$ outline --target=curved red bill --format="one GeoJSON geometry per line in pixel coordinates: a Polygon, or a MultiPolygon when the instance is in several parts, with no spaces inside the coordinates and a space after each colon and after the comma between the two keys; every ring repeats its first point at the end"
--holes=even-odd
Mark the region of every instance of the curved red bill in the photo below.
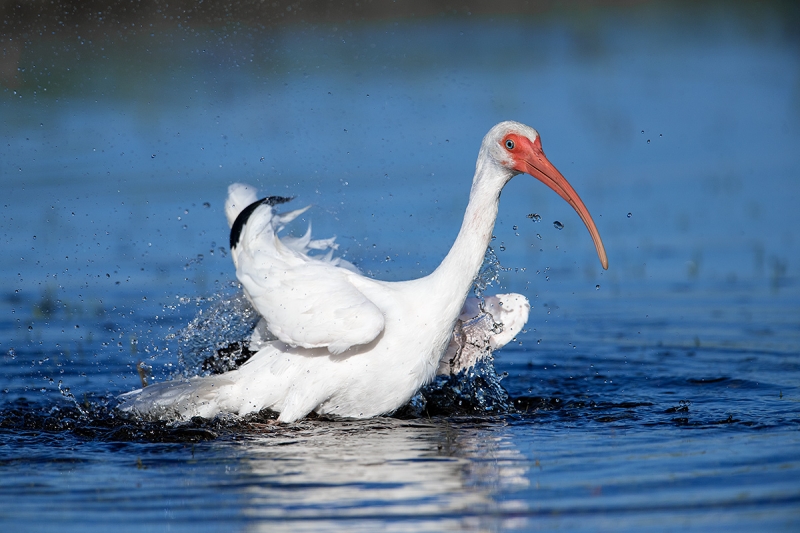
{"type": "Polygon", "coordinates": [[[604,269],[608,269],[608,262],[607,255],[598,230],[588,210],[577,193],[563,176],[549,161],[544,155],[539,136],[532,143],[526,137],[516,136],[516,146],[521,150],[514,156],[515,170],[528,174],[539,180],[553,190],[573,207],[583,221],[590,233],[596,249],[601,264],[604,269]]]}

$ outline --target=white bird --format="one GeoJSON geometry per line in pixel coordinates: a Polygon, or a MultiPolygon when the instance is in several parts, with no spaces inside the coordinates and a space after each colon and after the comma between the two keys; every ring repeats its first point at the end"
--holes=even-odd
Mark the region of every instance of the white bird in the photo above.
{"type": "Polygon", "coordinates": [[[387,282],[364,277],[349,263],[333,256],[334,240],[311,240],[310,231],[300,238],[278,238],[277,232],[306,209],[277,215],[273,207],[289,200],[278,196],[257,200],[254,188],[241,184],[231,185],[225,209],[231,229],[230,249],[239,280],[248,299],[263,318],[252,335],[251,346],[259,350],[241,367],[223,374],[159,383],[120,396],[119,410],[151,418],[186,419],[197,415],[209,418],[221,413],[246,414],[268,408],[279,413],[278,422],[290,423],[314,412],[325,415],[364,418],[390,413],[401,407],[439,372],[446,373],[473,365],[477,352],[463,349],[477,333],[480,342],[492,349],[507,343],[527,320],[529,302],[519,295],[502,295],[488,300],[482,309],[466,298],[483,262],[496,219],[501,191],[511,178],[525,172],[546,184],[573,206],[589,230],[603,268],[607,268],[607,258],[599,233],[586,207],[572,187],[544,155],[537,130],[509,120],[493,126],[482,142],[463,223],[453,246],[439,267],[428,276],[404,282],[387,282]],[[309,256],[309,250],[330,250],[326,256],[309,256]],[[490,327],[480,326],[488,312],[492,318],[490,327]]]}

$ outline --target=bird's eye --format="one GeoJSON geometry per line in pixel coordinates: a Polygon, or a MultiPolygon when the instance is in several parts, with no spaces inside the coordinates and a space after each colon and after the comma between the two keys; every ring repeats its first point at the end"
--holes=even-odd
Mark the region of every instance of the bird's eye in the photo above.
{"type": "Polygon", "coordinates": [[[508,139],[505,142],[505,147],[509,150],[513,150],[515,146],[514,140],[508,139]]]}

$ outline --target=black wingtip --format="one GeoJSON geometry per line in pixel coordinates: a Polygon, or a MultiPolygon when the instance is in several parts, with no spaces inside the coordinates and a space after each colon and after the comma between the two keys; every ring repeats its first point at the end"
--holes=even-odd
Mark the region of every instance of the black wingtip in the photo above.
{"type": "Polygon", "coordinates": [[[264,205],[273,206],[285,203],[291,201],[294,197],[271,196],[263,198],[252,203],[240,212],[232,225],[230,233],[230,248],[231,252],[237,246],[241,236],[242,230],[252,214],[259,206],[264,205]]]}

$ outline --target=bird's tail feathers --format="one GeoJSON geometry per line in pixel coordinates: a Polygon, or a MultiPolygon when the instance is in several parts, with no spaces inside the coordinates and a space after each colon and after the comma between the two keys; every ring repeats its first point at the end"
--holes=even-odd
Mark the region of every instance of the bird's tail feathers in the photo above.
{"type": "Polygon", "coordinates": [[[118,410],[124,412],[147,419],[168,421],[179,420],[187,420],[195,416],[211,418],[219,411],[219,400],[220,392],[230,383],[223,374],[204,377],[197,377],[182,381],[178,380],[156,383],[147,387],[124,394],[119,397],[118,410]]]}
{"type": "Polygon", "coordinates": [[[228,196],[225,203],[225,211],[229,226],[232,227],[234,222],[243,209],[258,200],[257,189],[250,185],[242,183],[233,183],[228,188],[228,196]]]}
{"type": "Polygon", "coordinates": [[[286,225],[305,212],[312,206],[309,205],[302,208],[288,212],[279,214],[274,214],[273,217],[274,221],[273,224],[275,228],[276,233],[282,230],[286,225]]]}

